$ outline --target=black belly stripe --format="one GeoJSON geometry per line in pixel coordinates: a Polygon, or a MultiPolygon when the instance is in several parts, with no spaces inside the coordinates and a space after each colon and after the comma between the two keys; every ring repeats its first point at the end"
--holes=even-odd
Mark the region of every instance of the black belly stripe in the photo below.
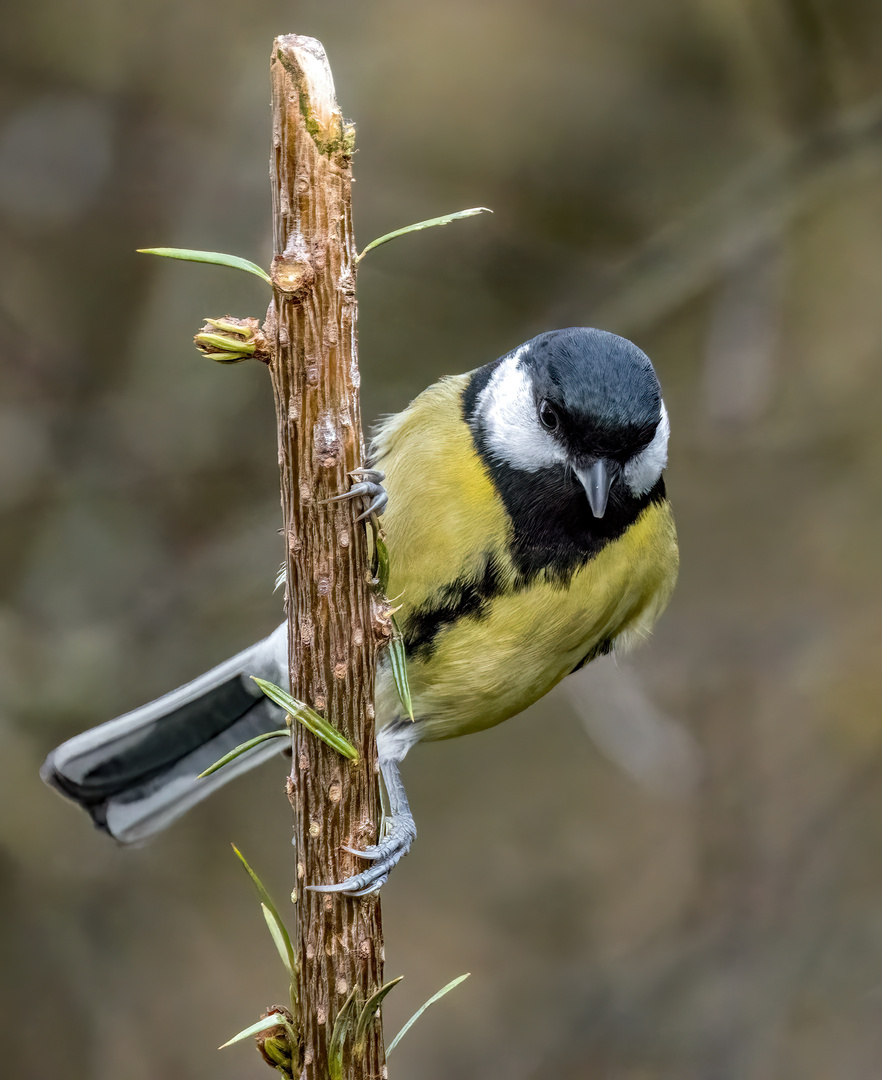
{"type": "MultiPolygon", "coordinates": [[[[526,529],[519,544],[517,528],[509,552],[516,569],[514,579],[504,584],[495,555],[485,554],[483,570],[475,576],[457,579],[439,589],[433,597],[404,617],[402,630],[406,654],[409,658],[427,661],[434,653],[439,633],[463,618],[481,619],[488,615],[493,600],[504,593],[512,594],[527,590],[538,578],[566,589],[573,576],[610,543],[622,536],[650,504],[665,502],[664,483],[660,480],[651,493],[639,500],[634,498],[630,520],[625,523],[620,519],[612,523],[606,534],[580,535],[558,516],[553,522],[538,523],[534,529],[526,529]]],[[[611,652],[612,642],[605,640],[583,659],[574,671],[596,657],[611,652]]]]}
{"type": "Polygon", "coordinates": [[[409,613],[404,622],[403,633],[406,654],[410,658],[425,660],[431,656],[435,648],[437,635],[446,627],[465,617],[479,619],[487,615],[491,600],[503,591],[496,558],[488,553],[484,559],[483,570],[474,577],[458,579],[442,587],[431,600],[409,613]]]}

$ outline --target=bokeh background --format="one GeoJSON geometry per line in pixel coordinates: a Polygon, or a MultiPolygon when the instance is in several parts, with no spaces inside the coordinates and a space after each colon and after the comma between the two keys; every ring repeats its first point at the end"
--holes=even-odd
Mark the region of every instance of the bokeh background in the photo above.
{"type": "Polygon", "coordinates": [[[406,974],[385,1008],[390,1034],[436,988],[465,970],[473,977],[426,1015],[391,1059],[391,1076],[589,1080],[867,1080],[882,1072],[882,10],[876,0],[448,0],[444,3],[244,0],[38,0],[5,6],[0,44],[0,327],[0,1033],[3,1075],[18,1080],[175,1080],[269,1075],[251,1048],[213,1049],[284,995],[284,980],[251,890],[227,843],[236,841],[281,901],[291,888],[290,828],[281,760],[234,784],[144,849],[120,850],[39,782],[37,768],[54,743],[171,688],[269,631],[281,614],[271,586],[280,555],[275,437],[269,381],[258,364],[221,369],[195,354],[189,340],[204,314],[261,315],[268,297],[257,278],[136,255],[135,247],[173,245],[234,252],[269,261],[268,57],[274,33],[308,33],[326,44],[344,113],[358,123],[356,222],[360,243],[409,222],[477,204],[496,211],[378,249],[359,273],[364,418],[397,410],[434,378],[480,365],[547,327],[588,323],[630,336],[655,359],[674,426],[669,481],[682,540],[681,585],[652,642],[630,658],[596,665],[499,730],[413,752],[404,770],[422,835],[384,892],[388,976],[406,974]]]}

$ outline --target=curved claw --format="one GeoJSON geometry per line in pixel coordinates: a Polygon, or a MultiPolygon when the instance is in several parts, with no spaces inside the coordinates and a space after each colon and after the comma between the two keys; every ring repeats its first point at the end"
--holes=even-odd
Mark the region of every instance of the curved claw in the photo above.
{"type": "Polygon", "coordinates": [[[350,475],[362,475],[367,478],[362,481],[355,483],[348,491],[321,501],[325,504],[346,501],[354,498],[363,497],[371,498],[371,502],[366,510],[356,518],[356,522],[364,521],[374,515],[382,514],[388,502],[388,495],[379,481],[384,478],[384,474],[376,470],[354,470],[350,475]]]}
{"type": "Polygon", "coordinates": [[[415,836],[415,829],[410,818],[393,822],[390,834],[381,843],[362,850],[345,847],[345,850],[355,855],[375,861],[375,865],[336,884],[307,886],[310,891],[326,893],[337,892],[350,896],[368,895],[379,890],[388,878],[390,872],[403,856],[407,854],[415,836]]]}
{"type": "Polygon", "coordinates": [[[371,885],[361,890],[355,891],[348,891],[343,894],[352,897],[362,897],[372,895],[377,893],[388,878],[388,874],[386,874],[371,885]]]}
{"type": "Polygon", "coordinates": [[[363,478],[363,479],[380,485],[385,478],[385,473],[379,470],[368,468],[358,468],[353,470],[348,474],[351,476],[363,478]]]}
{"type": "Polygon", "coordinates": [[[377,496],[378,492],[383,490],[380,485],[369,481],[354,483],[347,491],[324,500],[322,500],[323,504],[349,500],[364,495],[373,497],[377,496]]]}
{"type": "Polygon", "coordinates": [[[336,884],[328,885],[306,886],[309,891],[321,893],[342,893],[346,895],[357,895],[375,886],[378,890],[387,879],[391,866],[386,867],[379,865],[336,884]]]}
{"type": "Polygon", "coordinates": [[[366,510],[355,519],[357,523],[375,515],[381,515],[384,511],[388,502],[388,496],[384,488],[379,485],[374,485],[378,490],[374,495],[374,497],[366,510]]]}
{"type": "Polygon", "coordinates": [[[342,845],[343,850],[355,856],[369,860],[374,860],[382,857],[382,852],[379,846],[374,846],[361,850],[342,845]]]}

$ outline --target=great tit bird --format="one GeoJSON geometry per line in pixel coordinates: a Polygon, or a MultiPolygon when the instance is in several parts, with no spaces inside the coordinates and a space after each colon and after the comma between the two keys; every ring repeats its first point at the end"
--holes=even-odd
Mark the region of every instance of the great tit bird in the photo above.
{"type": "MultiPolygon", "coordinates": [[[[568,328],[542,334],[471,373],[444,378],[380,425],[371,448],[371,469],[352,493],[373,496],[376,509],[389,497],[383,523],[391,564],[389,595],[398,599],[415,722],[404,716],[388,661],[379,663],[375,703],[379,763],[391,805],[386,834],[377,845],[359,852],[371,865],[345,882],[311,887],[361,896],[378,890],[417,834],[397,766],[415,743],[449,738],[489,728],[521,712],[571,672],[648,634],[671,596],[679,566],[676,533],[664,483],[670,423],[649,357],[622,337],[594,329],[568,328]]],[[[138,841],[160,830],[211,791],[276,752],[266,742],[206,779],[198,775],[236,745],[283,724],[282,710],[257,690],[252,674],[287,687],[287,629],[284,623],[272,635],[192,682],[145,706],[73,738],[50,753],[42,769],[43,779],[86,808],[98,826],[122,842],[138,841]]]]}

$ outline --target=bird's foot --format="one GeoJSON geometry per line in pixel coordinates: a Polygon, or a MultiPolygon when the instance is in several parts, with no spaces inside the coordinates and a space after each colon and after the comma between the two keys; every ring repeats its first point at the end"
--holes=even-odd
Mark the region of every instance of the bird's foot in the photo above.
{"type": "Polygon", "coordinates": [[[383,513],[388,501],[388,496],[382,482],[385,478],[385,474],[377,470],[361,468],[348,473],[356,480],[348,491],[325,500],[324,503],[330,503],[344,501],[360,497],[368,498],[370,502],[366,510],[355,519],[357,523],[383,513]]]}
{"type": "Polygon", "coordinates": [[[373,866],[336,884],[329,885],[307,886],[310,891],[326,893],[338,892],[348,896],[357,897],[372,895],[378,892],[399,860],[408,853],[416,834],[416,828],[412,817],[408,814],[386,818],[387,834],[380,843],[360,850],[343,846],[343,850],[372,862],[373,866]]]}

